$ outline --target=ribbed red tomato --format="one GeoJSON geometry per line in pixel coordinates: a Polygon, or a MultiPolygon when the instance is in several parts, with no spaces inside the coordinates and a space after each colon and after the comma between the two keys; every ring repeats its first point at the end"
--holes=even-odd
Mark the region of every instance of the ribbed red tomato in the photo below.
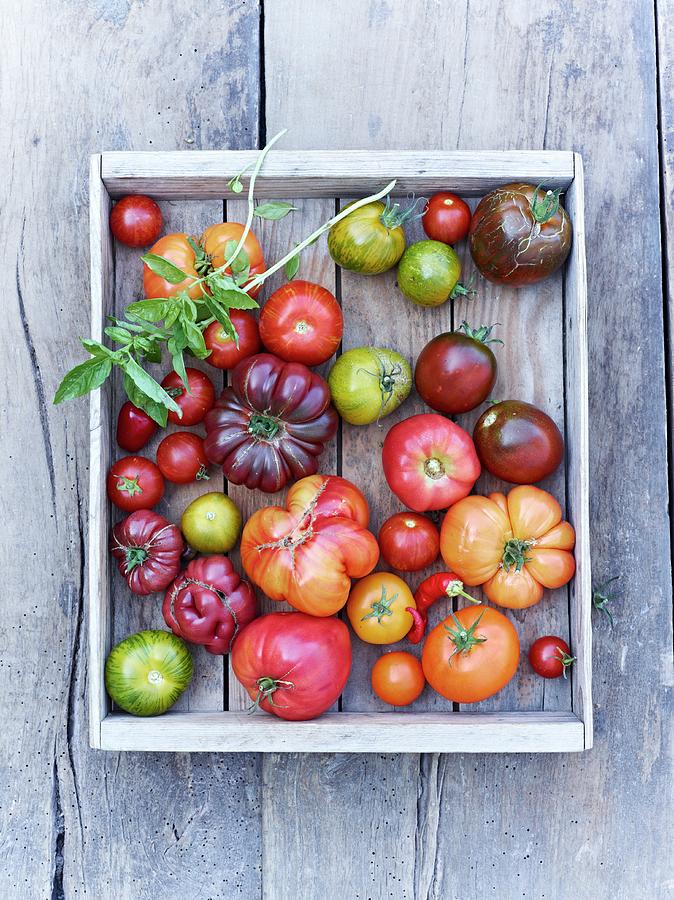
{"type": "Polygon", "coordinates": [[[263,307],[260,317],[260,335],[265,347],[286,361],[300,362],[308,366],[316,366],[328,360],[336,351],[341,341],[343,330],[343,318],[341,309],[335,297],[325,287],[303,280],[295,280],[287,283],[274,292],[263,307]]]}
{"type": "Polygon", "coordinates": [[[165,589],[179,572],[184,545],[180,529],[155,512],[145,509],[136,511],[114,526],[112,533],[111,552],[116,559],[120,573],[125,577],[130,590],[139,595],[145,595],[165,589]]]}
{"type": "Polygon", "coordinates": [[[110,215],[110,228],[116,240],[129,247],[144,247],[148,246],[157,240],[163,226],[163,220],[161,212],[155,201],[145,195],[129,195],[122,198],[115,203],[110,215]]]}
{"type": "Polygon", "coordinates": [[[300,612],[280,612],[266,615],[254,620],[240,634],[234,644],[231,657],[234,674],[243,685],[256,706],[283,719],[297,721],[315,718],[330,708],[342,692],[350,673],[352,654],[348,627],[336,617],[317,618],[300,612]]]}
{"type": "Polygon", "coordinates": [[[129,452],[135,453],[144,447],[155,434],[158,427],[156,422],[146,413],[127,400],[122,406],[118,415],[116,437],[118,445],[129,452]]]}
{"type": "Polygon", "coordinates": [[[182,410],[182,419],[173,411],[168,412],[168,421],[176,425],[191,426],[201,423],[209,410],[213,407],[215,400],[215,389],[207,375],[196,369],[187,367],[186,372],[188,383],[189,393],[181,378],[175,371],[171,372],[162,380],[161,384],[182,410]]]}
{"type": "Polygon", "coordinates": [[[259,352],[261,345],[258,323],[248,311],[231,309],[230,314],[230,319],[237,333],[238,343],[228,335],[220,322],[214,321],[204,330],[204,341],[207,349],[211,351],[206,360],[210,365],[222,370],[231,370],[242,360],[259,352]]]}
{"type": "Polygon", "coordinates": [[[438,529],[430,519],[423,515],[411,512],[396,513],[385,521],[379,532],[378,538],[382,555],[388,564],[398,570],[411,572],[421,570],[432,564],[438,557],[440,545],[440,538],[438,529]]]}
{"type": "Polygon", "coordinates": [[[164,491],[164,480],[158,467],[150,460],[141,456],[128,456],[119,460],[112,465],[108,473],[106,483],[108,497],[114,505],[123,510],[129,512],[143,509],[148,510],[155,506],[162,498],[164,491]]]}
{"type": "Polygon", "coordinates": [[[179,431],[169,435],[161,441],[157,449],[157,464],[163,476],[169,481],[181,484],[195,481],[208,480],[208,461],[204,451],[203,439],[198,435],[191,432],[179,431]]]}

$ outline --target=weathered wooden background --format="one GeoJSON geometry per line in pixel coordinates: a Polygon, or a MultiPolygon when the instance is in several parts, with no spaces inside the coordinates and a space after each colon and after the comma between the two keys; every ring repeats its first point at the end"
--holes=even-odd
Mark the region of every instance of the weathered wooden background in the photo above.
{"type": "Polygon", "coordinates": [[[172,0],[29,0],[0,4],[4,37],[0,63],[0,250],[5,283],[2,367],[2,553],[1,634],[0,898],[319,898],[428,898],[468,900],[526,898],[668,898],[673,896],[671,742],[672,643],[667,401],[671,399],[669,259],[673,250],[674,85],[672,78],[674,0],[351,0],[232,0],[207,6],[172,0]],[[99,149],[251,148],[285,125],[287,148],[559,148],[580,150],[586,165],[590,322],[593,569],[598,577],[623,573],[615,628],[595,621],[596,740],[590,754],[554,756],[304,756],[107,754],[88,750],[86,733],[84,627],[87,405],[50,406],[60,373],[80,357],[76,336],[88,332],[87,159],[99,149]]]}

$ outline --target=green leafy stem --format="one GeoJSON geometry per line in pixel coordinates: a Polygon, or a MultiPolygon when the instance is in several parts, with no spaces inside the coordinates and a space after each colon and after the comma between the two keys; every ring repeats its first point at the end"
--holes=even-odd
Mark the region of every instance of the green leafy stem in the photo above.
{"type": "MultiPolygon", "coordinates": [[[[327,221],[264,272],[251,277],[249,258],[244,248],[254,217],[275,221],[296,209],[287,202],[269,202],[254,206],[255,183],[269,149],[286,133],[284,129],[273,137],[263,149],[252,166],[247,193],[248,211],[244,228],[238,241],[228,241],[224,249],[225,262],[216,269],[196,241],[189,239],[195,254],[197,275],[187,273],[165,258],[151,253],[145,254],[141,259],[152,271],[171,284],[182,286],[173,297],[140,300],[126,307],[123,320],[111,317],[103,333],[119,347],[113,349],[96,340],[82,338],[82,344],[91,357],[76,366],[65,375],[53,398],[55,404],[81,396],[100,387],[116,367],[123,372],[125,390],[130,401],[145,412],[162,427],[166,425],[168,412],[173,410],[181,418],[181,410],[173,398],[145,369],[143,363],[161,363],[164,346],[171,357],[173,368],[189,392],[184,356],[185,352],[202,360],[209,355],[202,332],[214,321],[218,321],[227,336],[238,344],[238,335],[229,315],[232,309],[254,309],[259,305],[251,294],[279,269],[284,268],[288,277],[295,277],[299,255],[335,224],[358,208],[387,196],[396,184],[395,179],[374,195],[357,201],[327,221]],[[201,289],[197,301],[190,295],[198,285],[201,289]]],[[[243,190],[242,179],[250,166],[230,180],[229,187],[236,194],[243,190]]]]}

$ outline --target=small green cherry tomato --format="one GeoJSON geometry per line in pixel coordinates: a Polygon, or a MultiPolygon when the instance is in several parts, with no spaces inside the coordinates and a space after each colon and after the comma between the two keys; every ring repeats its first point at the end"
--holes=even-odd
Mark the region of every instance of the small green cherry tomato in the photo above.
{"type": "Polygon", "coordinates": [[[366,425],[380,420],[396,409],[409,395],[412,383],[411,367],[407,360],[397,352],[389,349],[368,346],[347,350],[338,358],[330,371],[328,379],[333,405],[344,420],[353,425],[366,425]]]}
{"type": "Polygon", "coordinates": [[[404,252],[398,267],[397,278],[399,288],[408,299],[420,306],[433,307],[441,305],[449,299],[468,291],[459,284],[461,273],[461,264],[457,255],[450,246],[435,240],[424,240],[411,245],[404,252]]]}
{"type": "Polygon", "coordinates": [[[193,662],[186,644],[179,638],[169,632],[157,630],[145,630],[129,636],[113,647],[107,658],[105,666],[105,684],[107,692],[118,707],[136,716],[153,716],[162,714],[174,704],[190,683],[193,672],[193,662]]]}
{"type": "Polygon", "coordinates": [[[357,209],[331,227],[328,236],[328,249],[333,260],[341,267],[358,273],[371,275],[383,273],[396,265],[404,251],[406,244],[402,223],[411,217],[413,209],[401,211],[398,204],[387,198],[386,203],[375,201],[357,209]]]}

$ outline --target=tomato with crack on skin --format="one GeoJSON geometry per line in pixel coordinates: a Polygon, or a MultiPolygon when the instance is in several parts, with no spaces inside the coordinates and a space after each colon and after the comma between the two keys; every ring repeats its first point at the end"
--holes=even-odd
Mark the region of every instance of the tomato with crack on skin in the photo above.
{"type": "Polygon", "coordinates": [[[215,390],[213,384],[207,375],[197,369],[186,367],[187,383],[186,387],[181,377],[173,370],[162,380],[161,385],[178,405],[182,413],[182,418],[172,409],[168,414],[168,421],[173,424],[185,426],[193,426],[201,423],[215,402],[215,390]]]}
{"type": "Polygon", "coordinates": [[[535,486],[516,486],[506,495],[494,492],[487,497],[474,495],[461,500],[448,510],[441,527],[441,553],[445,562],[467,586],[481,585],[488,599],[500,606],[510,608],[526,608],[541,601],[544,588],[556,589],[569,582],[576,570],[572,550],[575,543],[574,527],[562,519],[562,508],[552,495],[535,486]]]}
{"type": "Polygon", "coordinates": [[[302,280],[294,280],[288,282],[275,291],[265,303],[260,316],[260,336],[267,349],[286,361],[300,362],[308,366],[317,366],[329,359],[336,351],[342,339],[343,327],[343,318],[340,306],[333,294],[321,285],[302,280]]]}
{"type": "Polygon", "coordinates": [[[504,688],[515,674],[519,663],[520,647],[518,635],[512,623],[500,612],[490,607],[479,605],[465,607],[450,615],[429,633],[424,643],[422,654],[422,667],[428,683],[446,699],[459,703],[473,703],[489,698],[504,688]]]}
{"type": "Polygon", "coordinates": [[[227,333],[220,322],[215,321],[208,325],[204,332],[204,343],[211,354],[204,360],[216,368],[223,370],[231,370],[242,360],[259,352],[261,348],[261,342],[258,323],[250,313],[244,310],[231,309],[229,313],[231,322],[237,333],[238,343],[231,337],[227,333]]]}
{"type": "Polygon", "coordinates": [[[158,514],[150,510],[142,509],[131,514],[113,527],[110,549],[117,562],[118,568],[133,593],[143,596],[165,589],[179,572],[184,545],[180,529],[158,514]]]}
{"type": "Polygon", "coordinates": [[[480,466],[471,437],[460,426],[437,413],[415,415],[393,426],[386,435],[382,451],[383,472],[393,493],[410,509],[419,512],[442,509],[451,506],[470,492],[480,473],[480,466]]]}
{"type": "Polygon", "coordinates": [[[119,446],[131,453],[135,453],[143,448],[155,434],[158,428],[157,423],[144,411],[135,406],[130,401],[126,401],[119,410],[116,432],[116,439],[119,446]]]}
{"type": "Polygon", "coordinates": [[[512,483],[529,484],[539,481],[551,474],[559,467],[564,455],[564,443],[560,430],[550,416],[530,403],[516,400],[506,400],[494,404],[481,415],[474,428],[473,435],[477,453],[484,468],[497,477],[512,483]]]}
{"type": "Polygon", "coordinates": [[[243,567],[250,578],[271,600],[287,602],[296,609],[314,616],[331,616],[347,603],[352,579],[364,577],[375,567],[379,557],[379,548],[375,537],[367,530],[369,511],[366,499],[354,484],[338,476],[316,474],[302,479],[289,489],[285,507],[274,506],[256,510],[248,520],[243,531],[240,550],[243,567]]]}
{"type": "Polygon", "coordinates": [[[415,608],[414,598],[408,585],[396,575],[385,572],[375,572],[359,580],[352,588],[346,606],[346,612],[354,632],[362,641],[372,644],[390,644],[402,640],[414,623],[409,608],[415,608]]]}
{"type": "Polygon", "coordinates": [[[301,721],[318,717],[336,702],[346,683],[350,672],[352,659],[351,642],[347,626],[336,617],[318,618],[298,612],[275,612],[257,618],[244,629],[234,643],[231,660],[235,676],[243,685],[253,702],[253,706],[286,720],[301,721]]]}
{"type": "Polygon", "coordinates": [[[153,508],[161,499],[164,492],[164,479],[158,467],[150,460],[142,456],[133,455],[124,457],[113,464],[108,473],[106,481],[107,494],[112,503],[119,508],[127,512],[153,508]]]}
{"type": "Polygon", "coordinates": [[[164,478],[174,483],[182,484],[204,480],[208,480],[208,463],[203,446],[203,439],[198,435],[191,432],[179,431],[171,434],[164,438],[158,446],[156,454],[157,464],[164,478]]]}
{"type": "Polygon", "coordinates": [[[318,457],[337,430],[338,417],[331,405],[329,388],[324,380],[301,363],[288,363],[271,354],[263,353],[250,357],[238,364],[232,373],[230,386],[226,388],[205,420],[207,435],[205,442],[206,455],[211,462],[222,466],[225,476],[230,482],[269,493],[278,491],[288,482],[317,472],[318,457]]]}
{"type": "Polygon", "coordinates": [[[378,539],[383,557],[389,565],[400,571],[413,572],[424,569],[436,560],[439,553],[439,531],[433,522],[422,514],[409,512],[395,514],[387,519],[380,528],[378,539]]]}
{"type": "Polygon", "coordinates": [[[257,616],[257,602],[254,591],[247,581],[242,580],[227,557],[217,554],[191,561],[183,572],[177,576],[166,592],[162,607],[162,612],[166,623],[176,635],[192,643],[203,645],[208,652],[214,654],[230,653],[235,640],[243,628],[257,616]]]}
{"type": "Polygon", "coordinates": [[[201,251],[196,254],[190,240],[197,245],[193,238],[184,233],[175,233],[162,236],[150,249],[150,253],[164,258],[186,273],[186,278],[177,284],[173,284],[151,270],[148,265],[144,263],[143,274],[144,293],[146,298],[169,298],[185,290],[192,299],[197,300],[203,295],[203,285],[193,283],[209,272],[209,263],[201,251]]]}
{"type": "Polygon", "coordinates": [[[481,200],[472,217],[469,235],[470,250],[477,268],[486,279],[497,284],[519,287],[535,283],[548,277],[564,264],[570,251],[572,239],[572,225],[566,212],[559,202],[559,190],[552,191],[524,183],[509,183],[491,192],[481,200]]]}
{"type": "MultiPolygon", "coordinates": [[[[212,269],[219,269],[231,254],[227,248],[231,241],[237,245],[244,231],[244,224],[233,222],[226,222],[213,224],[205,230],[201,237],[200,243],[210,263],[212,269]]],[[[253,232],[249,230],[241,250],[245,251],[249,264],[250,277],[244,280],[241,285],[244,289],[254,277],[266,271],[266,266],[261,245],[253,232]]],[[[262,288],[262,284],[247,292],[251,297],[256,298],[262,288]]],[[[223,270],[224,275],[231,275],[231,268],[223,270]]]]}

